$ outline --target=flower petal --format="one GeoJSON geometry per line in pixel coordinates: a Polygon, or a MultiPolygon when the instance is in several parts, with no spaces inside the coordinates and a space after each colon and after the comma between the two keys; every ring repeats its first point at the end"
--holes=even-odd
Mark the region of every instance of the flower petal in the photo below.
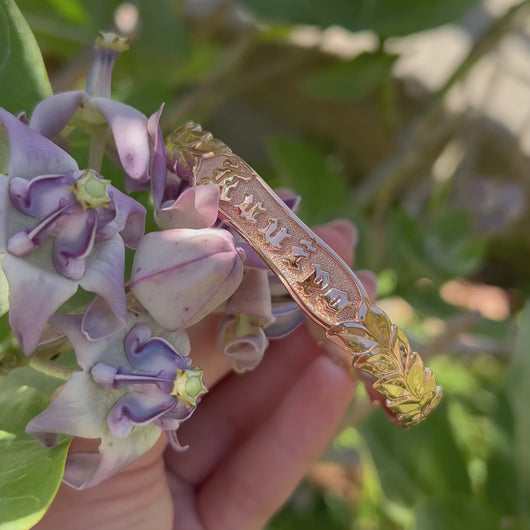
{"type": "Polygon", "coordinates": [[[113,405],[107,417],[107,422],[111,432],[115,436],[119,438],[125,437],[129,435],[135,426],[140,426],[151,422],[166,413],[176,405],[176,398],[163,392],[153,391],[151,392],[128,392],[113,405]]]}
{"type": "Polygon", "coordinates": [[[264,270],[252,269],[247,269],[237,290],[228,300],[226,306],[225,313],[229,315],[241,314],[250,315],[256,318],[262,326],[272,322],[271,301],[271,295],[268,278],[268,272],[264,270]]]}
{"type": "Polygon", "coordinates": [[[156,210],[155,217],[158,225],[163,229],[172,228],[191,228],[198,229],[211,227],[216,221],[218,214],[219,197],[220,195],[219,186],[215,184],[210,184],[191,187],[185,190],[172,205],[156,210]]]}
{"type": "Polygon", "coordinates": [[[125,466],[139,457],[150,449],[157,441],[161,432],[154,424],[135,429],[127,438],[116,438],[109,433],[102,436],[102,441],[99,447],[99,453],[80,453],[70,454],[67,458],[63,480],[67,484],[76,489],[85,489],[97,485],[116,473],[125,466]]]}
{"type": "Polygon", "coordinates": [[[234,246],[232,236],[225,230],[217,229],[187,230],[182,228],[146,234],[139,245],[134,259],[130,287],[132,292],[160,326],[168,330],[178,330],[197,322],[231,296],[242,279],[243,267],[240,256],[234,246]]]}
{"type": "Polygon", "coordinates": [[[69,315],[57,313],[50,320],[51,323],[68,337],[74,349],[78,363],[84,370],[90,370],[93,365],[100,361],[120,366],[128,367],[128,362],[123,351],[123,338],[126,330],[114,334],[105,339],[94,341],[88,340],[86,336],[82,331],[81,326],[83,319],[83,315],[69,315]]]}
{"type": "Polygon", "coordinates": [[[105,429],[107,413],[120,395],[118,392],[109,390],[96,384],[86,372],[74,372],[59,393],[45,410],[31,420],[26,427],[26,432],[32,435],[47,446],[52,446],[56,442],[51,435],[60,433],[87,438],[99,438],[105,429]]]}
{"type": "Polygon", "coordinates": [[[127,313],[124,286],[124,267],[125,251],[123,241],[119,235],[116,235],[105,241],[95,244],[91,253],[87,261],[87,266],[85,274],[80,282],[81,287],[86,290],[98,294],[104,298],[108,306],[119,319],[125,323],[127,318],[127,313]]]}
{"type": "Polygon", "coordinates": [[[155,208],[159,208],[163,199],[167,170],[167,166],[165,154],[165,149],[162,132],[159,125],[160,118],[164,105],[161,105],[157,112],[150,116],[148,120],[147,129],[153,145],[153,152],[150,171],[151,175],[151,189],[155,208]]]}
{"type": "Polygon", "coordinates": [[[89,305],[84,313],[81,326],[82,331],[89,340],[94,341],[98,341],[109,337],[124,327],[124,321],[117,317],[102,296],[97,295],[89,305]]]}
{"type": "Polygon", "coordinates": [[[295,213],[297,212],[299,205],[301,201],[301,196],[296,194],[294,191],[289,188],[276,188],[274,191],[278,196],[285,204],[285,205],[295,213]]]}
{"type": "Polygon", "coordinates": [[[8,185],[9,179],[5,176],[0,174],[0,254],[6,253],[7,237],[8,214],[9,202],[8,189],[8,185]]]}
{"type": "Polygon", "coordinates": [[[166,341],[159,337],[152,338],[150,329],[145,325],[138,325],[131,329],[125,338],[125,353],[128,360],[135,369],[155,374],[159,373],[163,371],[174,376],[179,368],[182,370],[191,365],[191,361],[188,357],[182,356],[166,341]]]}
{"type": "Polygon", "coordinates": [[[54,267],[60,275],[70,279],[78,281],[84,276],[86,268],[86,259],[93,247],[95,235],[97,218],[94,210],[86,209],[64,217],[57,222],[56,229],[57,233],[53,243],[52,251],[54,267]]]}
{"type": "Polygon", "coordinates": [[[8,136],[9,146],[8,176],[18,176],[28,179],[41,175],[60,174],[78,170],[77,164],[71,156],[46,138],[22,123],[14,116],[0,107],[0,121],[4,127],[8,136]]]}
{"type": "Polygon", "coordinates": [[[29,123],[29,127],[48,138],[53,138],[61,132],[71,119],[75,112],[79,107],[85,93],[82,91],[70,91],[54,95],[41,101],[34,109],[29,123]]]}
{"type": "Polygon", "coordinates": [[[264,330],[268,338],[273,339],[280,339],[286,336],[296,329],[301,324],[305,321],[305,314],[300,308],[297,303],[291,300],[292,301],[278,304],[273,304],[272,309],[272,313],[274,318],[273,322],[264,328],[264,330]]]}
{"type": "Polygon", "coordinates": [[[22,259],[6,254],[2,263],[2,267],[8,281],[10,294],[9,301],[10,305],[9,322],[19,341],[22,349],[26,354],[30,354],[38,344],[42,332],[47,322],[54,312],[77,291],[78,283],[58,275],[55,271],[49,271],[39,266],[33,265],[30,260],[22,259]]]}
{"type": "Polygon", "coordinates": [[[236,321],[235,317],[228,316],[220,323],[219,342],[219,347],[227,357],[233,361],[234,369],[238,372],[243,372],[254,369],[260,362],[268,346],[268,340],[262,328],[256,326],[253,330],[253,333],[246,334],[243,336],[238,336],[236,321]]]}
{"type": "Polygon", "coordinates": [[[18,211],[30,216],[42,219],[65,204],[75,201],[74,195],[69,187],[75,184],[75,178],[71,175],[47,175],[34,178],[30,181],[21,177],[14,177],[9,180],[9,196],[12,204],[18,211]]]}
{"type": "Polygon", "coordinates": [[[91,103],[103,116],[109,125],[115,141],[121,164],[129,177],[141,183],[146,183],[149,179],[150,149],[146,116],[132,107],[122,103],[104,98],[98,97],[91,99],[91,103]]]}
{"type": "Polygon", "coordinates": [[[139,241],[144,234],[146,211],[145,207],[135,200],[112,186],[109,186],[108,193],[112,201],[114,217],[111,216],[112,210],[108,209],[100,211],[100,216],[104,215],[109,217],[100,223],[97,231],[96,240],[100,241],[111,238],[115,234],[119,232],[126,246],[130,248],[136,248],[139,241]]]}

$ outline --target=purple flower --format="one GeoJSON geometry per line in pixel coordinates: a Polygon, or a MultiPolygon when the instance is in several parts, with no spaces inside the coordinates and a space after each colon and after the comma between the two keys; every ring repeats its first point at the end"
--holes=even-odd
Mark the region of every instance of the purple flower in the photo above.
{"type": "Polygon", "coordinates": [[[226,230],[212,228],[199,230],[185,229],[175,229],[149,233],[142,238],[136,251],[130,283],[130,290],[161,327],[168,330],[182,329],[196,323],[227,300],[239,286],[243,275],[243,263],[241,254],[235,246],[232,235],[226,230]]]}
{"type": "MultiPolygon", "coordinates": [[[[214,184],[192,186],[189,178],[194,166],[191,161],[186,171],[180,170],[180,174],[176,172],[175,164],[170,163],[171,170],[167,168],[166,157],[166,152],[159,124],[161,110],[149,118],[148,128],[154,147],[153,154],[151,187],[155,211],[155,220],[162,229],[179,228],[191,228],[198,229],[211,227],[217,221],[220,192],[219,186],[214,184]]],[[[182,127],[193,135],[193,131],[198,128],[202,132],[199,126],[189,123],[182,127]]],[[[177,151],[183,158],[188,152],[184,149],[177,151]]]]}
{"type": "Polygon", "coordinates": [[[78,126],[93,134],[104,133],[106,124],[110,127],[120,162],[126,174],[126,187],[128,191],[145,188],[150,178],[151,150],[150,138],[147,129],[147,117],[136,109],[127,105],[110,99],[111,75],[115,60],[120,53],[128,48],[127,40],[112,34],[100,33],[96,39],[94,61],[86,85],[86,91],[71,91],[54,95],[42,101],[35,107],[29,123],[30,127],[48,138],[54,138],[64,131],[68,134],[74,126],[78,126]]]}
{"type": "Polygon", "coordinates": [[[259,364],[268,346],[268,340],[263,328],[272,322],[271,305],[271,297],[267,271],[252,268],[246,270],[243,280],[237,290],[227,302],[225,310],[225,316],[219,325],[218,346],[232,362],[234,369],[238,372],[250,371],[259,364]]]}
{"type": "Polygon", "coordinates": [[[94,342],[87,340],[81,330],[81,317],[57,314],[51,322],[68,336],[74,347],[78,361],[83,371],[75,372],[49,406],[27,424],[26,430],[47,447],[55,446],[61,434],[101,439],[98,453],[78,453],[67,456],[64,481],[76,488],[86,488],[99,483],[148,450],[158,439],[161,429],[165,431],[172,446],[178,450],[183,450],[176,437],[176,432],[181,422],[189,418],[206,390],[202,377],[202,371],[193,367],[188,357],[190,346],[186,332],[171,333],[161,332],[161,336],[154,337],[145,317],[130,316],[126,328],[106,339],[94,342]]]}
{"type": "Polygon", "coordinates": [[[124,324],[126,317],[125,295],[123,286],[124,266],[124,245],[135,247],[144,231],[145,208],[113,187],[93,170],[81,171],[69,155],[50,141],[26,126],[5,110],[0,109],[0,120],[7,134],[9,145],[8,176],[0,175],[0,254],[6,254],[1,264],[9,285],[10,324],[18,339],[24,352],[28,354],[35,348],[45,325],[51,315],[81,287],[86,290],[101,295],[111,313],[124,324]]]}

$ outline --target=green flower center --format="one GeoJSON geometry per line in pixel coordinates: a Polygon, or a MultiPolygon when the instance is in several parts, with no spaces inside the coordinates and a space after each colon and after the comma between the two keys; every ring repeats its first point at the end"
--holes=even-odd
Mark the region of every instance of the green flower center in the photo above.
{"type": "Polygon", "coordinates": [[[178,370],[174,382],[171,394],[177,397],[181,401],[185,403],[187,407],[196,405],[200,396],[208,392],[208,389],[205,387],[203,379],[203,370],[192,369],[190,370],[178,370]]]}
{"type": "Polygon", "coordinates": [[[108,188],[111,182],[110,180],[105,180],[97,177],[95,172],[91,170],[86,170],[81,178],[78,179],[72,189],[73,192],[77,200],[81,205],[83,209],[94,208],[101,206],[109,206],[111,199],[108,194],[108,188]]]}

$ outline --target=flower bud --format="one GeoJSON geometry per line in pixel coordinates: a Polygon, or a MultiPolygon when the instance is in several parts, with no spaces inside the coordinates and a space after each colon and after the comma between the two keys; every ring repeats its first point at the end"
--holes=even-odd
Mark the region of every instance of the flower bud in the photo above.
{"type": "Polygon", "coordinates": [[[224,302],[231,296],[240,284],[243,273],[243,262],[230,233],[221,229],[173,229],[148,234],[142,239],[137,249],[133,265],[130,287],[132,292],[160,326],[172,331],[184,328],[197,322],[224,302]]]}

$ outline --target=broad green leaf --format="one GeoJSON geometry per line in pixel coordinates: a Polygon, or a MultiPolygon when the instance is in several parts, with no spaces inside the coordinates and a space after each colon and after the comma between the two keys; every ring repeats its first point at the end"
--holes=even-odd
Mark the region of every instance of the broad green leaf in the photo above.
{"type": "Polygon", "coordinates": [[[54,449],[46,449],[23,431],[27,422],[47,406],[48,400],[34,388],[22,386],[18,388],[2,389],[0,397],[0,530],[23,530],[28,529],[38,522],[53,499],[61,482],[67,450],[69,445],[69,439],[65,438],[54,449]]]}
{"type": "Polygon", "coordinates": [[[0,105],[13,113],[24,111],[30,113],[37,102],[42,99],[51,95],[52,91],[41,54],[36,41],[27,23],[13,0],[0,0],[0,105]]]}
{"type": "Polygon", "coordinates": [[[314,98],[341,101],[352,101],[360,98],[374,91],[389,80],[392,66],[397,56],[378,53],[363,53],[351,61],[343,62],[324,69],[313,75],[303,83],[302,89],[306,94],[314,98]]]}
{"type": "Polygon", "coordinates": [[[468,498],[431,499],[423,501],[416,510],[414,523],[411,530],[468,530],[472,529],[489,530],[497,530],[502,527],[499,516],[491,506],[468,497],[468,498]]]}
{"type": "Polygon", "coordinates": [[[455,443],[450,425],[447,419],[445,403],[443,401],[424,423],[406,431],[400,430],[388,420],[382,411],[378,411],[360,426],[359,430],[365,439],[378,473],[382,488],[389,501],[408,506],[415,506],[421,499],[429,497],[443,498],[448,492],[456,496],[460,495],[467,496],[471,494],[469,479],[466,472],[466,464],[461,452],[455,443]]]}
{"type": "Polygon", "coordinates": [[[350,191],[342,178],[331,169],[328,162],[328,155],[305,142],[277,136],[268,139],[267,147],[273,166],[282,182],[282,186],[288,186],[303,197],[300,206],[299,216],[308,224],[321,223],[339,217],[349,217],[349,211],[353,209],[353,204],[350,200],[350,191]]]}
{"type": "Polygon", "coordinates": [[[370,29],[384,36],[393,35],[402,35],[426,29],[450,22],[463,16],[478,0],[337,0],[325,2],[321,0],[267,0],[240,0],[241,4],[245,5],[255,13],[272,21],[323,26],[338,25],[354,31],[370,29]]]}
{"type": "Polygon", "coordinates": [[[505,391],[513,413],[514,429],[514,452],[513,457],[515,461],[519,482],[521,502],[529,515],[530,513],[530,452],[529,448],[530,432],[530,311],[530,299],[526,304],[520,316],[519,328],[513,353],[511,368],[506,380],[505,391]]]}
{"type": "Polygon", "coordinates": [[[485,485],[485,500],[498,508],[501,513],[511,519],[516,518],[520,508],[520,494],[517,465],[514,452],[514,430],[515,420],[506,396],[501,394],[495,411],[491,416],[495,423],[495,442],[491,451],[491,455],[487,461],[487,481],[485,485]]]}

